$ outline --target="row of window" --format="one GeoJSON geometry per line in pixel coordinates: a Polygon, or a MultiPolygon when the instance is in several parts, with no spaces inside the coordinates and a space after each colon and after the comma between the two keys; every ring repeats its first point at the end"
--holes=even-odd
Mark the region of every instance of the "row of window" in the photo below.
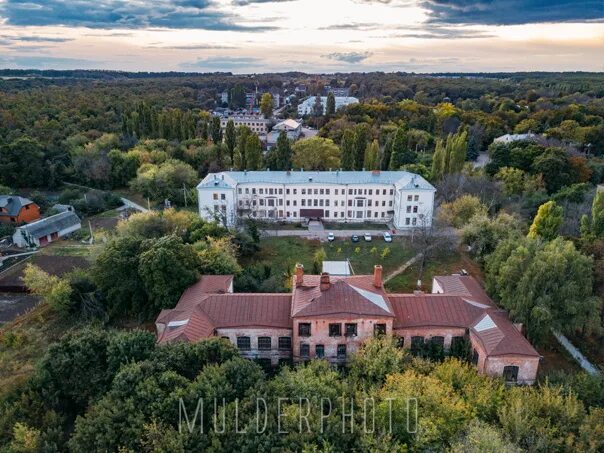
{"type": "MultiPolygon", "coordinates": [[[[346,337],[347,336],[352,337],[357,336],[357,323],[344,323],[344,332],[342,329],[342,323],[330,323],[328,327],[329,337],[338,337],[342,336],[342,331],[346,337]]],[[[298,336],[307,337],[311,336],[311,323],[298,323],[298,336]]],[[[374,325],[374,335],[386,335],[386,324],[379,323],[374,325]]]]}
{"type": "MultiPolygon", "coordinates": [[[[347,349],[346,344],[338,344],[337,347],[337,359],[341,360],[346,358],[347,353],[347,349]]],[[[310,358],[310,345],[306,343],[300,343],[300,357],[305,358],[310,358]]],[[[321,344],[317,344],[315,347],[315,358],[325,358],[325,346],[321,344]]]]}
{"type": "MultiPolygon", "coordinates": [[[[330,199],[300,199],[300,205],[304,207],[330,207],[330,199]]],[[[268,198],[268,199],[251,200],[251,206],[267,206],[272,207],[277,206],[283,206],[283,199],[268,198]]],[[[348,207],[363,207],[365,206],[372,207],[373,203],[372,199],[360,199],[354,200],[348,199],[348,207]]],[[[343,199],[338,205],[338,200],[334,200],[334,207],[345,206],[343,199]]],[[[238,205],[242,207],[250,204],[245,200],[239,200],[238,205]]],[[[297,206],[297,200],[291,200],[291,205],[297,206]]],[[[382,207],[386,207],[386,200],[382,200],[381,205],[382,207]]],[[[393,207],[393,202],[391,199],[388,203],[388,207],[393,207]]],[[[375,200],[375,207],[380,207],[380,202],[375,200]]],[[[290,200],[286,200],[286,206],[290,206],[290,200]]],[[[417,212],[417,206],[415,206],[413,212],[417,212]]],[[[411,212],[409,205],[407,212],[411,212]]]]}
{"type": "MultiPolygon", "coordinates": [[[[278,216],[275,210],[259,210],[251,213],[252,217],[267,218],[283,218],[283,211],[279,209],[278,216]]],[[[326,209],[323,213],[323,218],[345,218],[345,211],[340,212],[336,211],[332,212],[326,209]]],[[[348,211],[348,218],[353,218],[362,219],[364,211],[348,211]]],[[[387,217],[387,212],[383,211],[381,212],[373,211],[373,218],[381,217],[382,219],[387,217]]],[[[296,211],[291,212],[287,210],[286,215],[287,218],[298,218],[298,212],[296,211]]],[[[367,210],[365,218],[372,218],[372,210],[367,210]]]]}
{"type": "MultiPolygon", "coordinates": [[[[272,337],[264,336],[259,336],[257,339],[257,349],[263,351],[268,351],[272,350],[272,337]]],[[[252,349],[251,344],[251,337],[247,336],[237,336],[237,345],[238,349],[244,351],[252,349]]],[[[291,341],[291,337],[278,337],[278,349],[285,351],[291,351],[292,345],[291,341]]],[[[229,339],[229,337],[222,337],[226,339],[229,339]]]]}
{"type": "MultiPolygon", "coordinates": [[[[252,194],[283,195],[283,188],[240,188],[238,190],[238,194],[252,194]]],[[[321,195],[331,195],[331,189],[327,188],[301,188],[299,192],[303,195],[310,194],[321,195]]],[[[374,189],[348,189],[348,195],[373,195],[374,189]]],[[[286,196],[291,194],[296,195],[298,194],[298,189],[296,188],[291,189],[286,187],[285,192],[286,196]]],[[[394,195],[394,189],[381,189],[381,195],[394,195]]],[[[334,189],[334,195],[345,195],[346,193],[345,189],[334,189]]],[[[380,195],[380,189],[375,189],[375,195],[380,195]]],[[[419,199],[419,195],[415,195],[415,202],[419,199]]],[[[411,201],[412,196],[408,195],[408,200],[411,201]]]]}

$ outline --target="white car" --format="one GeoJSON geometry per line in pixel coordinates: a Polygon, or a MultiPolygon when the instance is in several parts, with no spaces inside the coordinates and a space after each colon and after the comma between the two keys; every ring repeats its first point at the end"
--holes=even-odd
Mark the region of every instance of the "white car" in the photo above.
{"type": "Polygon", "coordinates": [[[330,243],[331,242],[335,240],[335,236],[334,233],[330,232],[329,234],[328,232],[327,239],[330,243]]]}
{"type": "Polygon", "coordinates": [[[369,233],[365,233],[364,235],[364,239],[366,242],[370,242],[372,241],[372,237],[369,233]]]}
{"type": "Polygon", "coordinates": [[[390,233],[388,232],[384,232],[383,235],[384,241],[387,242],[392,242],[392,237],[390,233]]]}

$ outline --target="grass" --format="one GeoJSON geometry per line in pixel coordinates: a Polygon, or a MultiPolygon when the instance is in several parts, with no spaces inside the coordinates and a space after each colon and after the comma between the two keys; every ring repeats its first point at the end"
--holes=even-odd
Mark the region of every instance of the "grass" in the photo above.
{"type": "Polygon", "coordinates": [[[45,247],[40,249],[40,254],[54,256],[79,256],[87,258],[91,260],[95,259],[101,251],[104,245],[99,241],[91,245],[82,243],[77,241],[65,240],[60,240],[52,243],[45,247]]]}
{"type": "Polygon", "coordinates": [[[241,265],[246,266],[259,263],[264,263],[271,266],[275,275],[287,275],[292,272],[296,263],[302,263],[308,273],[312,272],[314,255],[321,247],[325,250],[328,261],[341,261],[349,259],[355,274],[372,274],[374,264],[381,264],[384,268],[385,275],[397,268],[414,254],[408,244],[406,238],[397,238],[391,243],[386,243],[382,240],[375,239],[369,243],[364,242],[354,243],[347,239],[338,239],[330,243],[322,243],[317,240],[313,240],[297,237],[272,237],[263,239],[260,244],[261,250],[250,259],[244,261],[241,265]],[[389,252],[382,257],[385,248],[389,248],[389,252]]]}
{"type": "Polygon", "coordinates": [[[62,321],[46,304],[40,304],[31,311],[21,316],[14,321],[3,326],[0,330],[0,397],[8,393],[17,386],[23,383],[32,373],[36,363],[44,354],[50,344],[56,341],[69,331],[75,328],[73,322],[62,321]]]}

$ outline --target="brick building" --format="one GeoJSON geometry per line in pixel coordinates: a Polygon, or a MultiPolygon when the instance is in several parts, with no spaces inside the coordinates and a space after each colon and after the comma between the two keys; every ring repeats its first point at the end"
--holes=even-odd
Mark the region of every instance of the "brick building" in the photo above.
{"type": "Polygon", "coordinates": [[[35,221],[40,218],[40,211],[38,205],[29,199],[23,197],[11,195],[0,195],[0,222],[15,224],[27,223],[35,221]]]}
{"type": "Polygon", "coordinates": [[[185,291],[174,310],[162,310],[156,321],[158,343],[178,341],[196,342],[214,335],[226,338],[238,347],[243,356],[275,365],[283,361],[296,363],[314,358],[323,358],[334,364],[345,364],[352,353],[356,352],[363,342],[376,335],[392,335],[398,338],[400,347],[416,349],[432,344],[447,351],[463,343],[469,347],[472,361],[480,372],[493,376],[502,376],[509,382],[531,384],[535,381],[540,357],[503,310],[498,309],[475,280],[469,276],[455,275],[434,277],[432,294],[388,294],[383,290],[381,266],[375,266],[374,274],[353,276],[305,275],[302,265],[297,265],[292,282],[292,292],[287,294],[240,294],[232,292],[232,276],[206,276],[185,291]]]}

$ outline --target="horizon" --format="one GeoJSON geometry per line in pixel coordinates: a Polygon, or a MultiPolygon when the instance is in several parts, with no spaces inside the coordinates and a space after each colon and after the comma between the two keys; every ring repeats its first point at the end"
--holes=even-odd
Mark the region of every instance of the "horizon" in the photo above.
{"type": "Polygon", "coordinates": [[[485,0],[333,0],[328,3],[317,0],[172,0],[129,2],[122,0],[102,0],[92,3],[80,0],[67,3],[60,0],[0,0],[0,67],[4,69],[91,70],[134,72],[164,72],[253,74],[295,72],[318,74],[377,72],[403,72],[417,74],[452,73],[580,72],[604,72],[604,3],[598,0],[546,2],[542,0],[492,2],[485,0]]]}

